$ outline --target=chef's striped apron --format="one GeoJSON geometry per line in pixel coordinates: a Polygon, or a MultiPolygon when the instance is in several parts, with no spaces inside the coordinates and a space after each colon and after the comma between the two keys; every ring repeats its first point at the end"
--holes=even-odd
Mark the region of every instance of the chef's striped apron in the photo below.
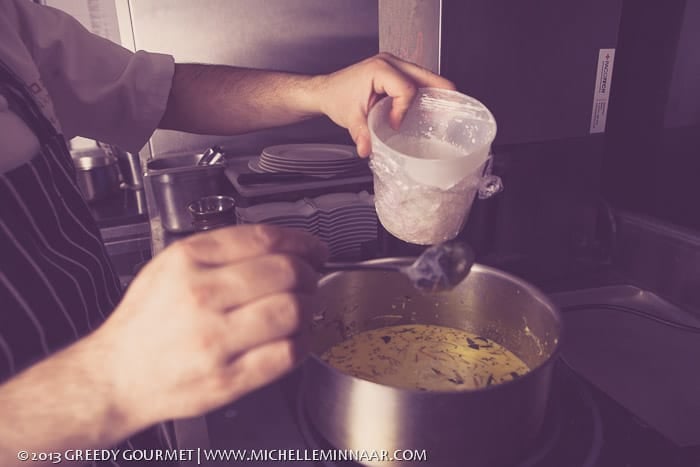
{"type": "MultiPolygon", "coordinates": [[[[0,382],[89,333],[100,325],[119,302],[122,292],[118,277],[114,271],[95,222],[77,186],[72,159],[64,138],[44,114],[32,95],[31,90],[6,66],[0,61],[0,93],[7,99],[10,109],[25,121],[39,139],[41,150],[32,160],[0,176],[0,382]]],[[[165,448],[162,430],[147,431],[126,442],[121,448],[165,448]]],[[[116,466],[120,463],[111,461],[103,465],[116,466]]]]}

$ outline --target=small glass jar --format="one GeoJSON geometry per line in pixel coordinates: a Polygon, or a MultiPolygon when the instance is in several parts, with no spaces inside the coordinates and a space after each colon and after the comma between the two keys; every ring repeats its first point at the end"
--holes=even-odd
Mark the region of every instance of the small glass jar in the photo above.
{"type": "Polygon", "coordinates": [[[192,218],[192,225],[196,231],[205,231],[236,224],[235,205],[235,199],[229,196],[215,195],[201,198],[188,205],[188,210],[192,218]]]}

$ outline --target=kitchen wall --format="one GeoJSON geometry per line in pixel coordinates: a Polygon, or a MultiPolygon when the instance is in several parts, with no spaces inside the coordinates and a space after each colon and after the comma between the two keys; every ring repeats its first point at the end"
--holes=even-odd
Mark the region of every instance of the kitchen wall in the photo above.
{"type": "Polygon", "coordinates": [[[609,91],[609,80],[614,79],[614,50],[617,46],[622,0],[595,0],[584,2],[562,2],[558,0],[541,0],[537,2],[487,2],[464,0],[443,0],[441,71],[457,83],[460,89],[482,101],[494,112],[499,124],[496,144],[519,144],[584,137],[605,132],[605,113],[596,128],[592,128],[594,102],[598,101],[603,91],[609,91]],[[601,50],[612,50],[601,55],[601,50]]]}
{"type": "MultiPolygon", "coordinates": [[[[187,0],[171,0],[167,2],[128,1],[134,48],[171,54],[180,62],[213,63],[311,74],[331,72],[377,53],[378,43],[377,0],[203,0],[195,2],[187,0]]],[[[198,136],[169,131],[158,131],[152,139],[150,149],[155,157],[181,152],[201,149],[219,143],[230,151],[243,154],[257,154],[264,146],[277,143],[320,142],[352,143],[348,135],[326,119],[317,119],[284,128],[264,131],[237,137],[198,136]]]]}
{"type": "Polygon", "coordinates": [[[697,206],[700,190],[697,179],[700,174],[700,53],[700,3],[696,0],[658,0],[647,2],[625,0],[621,30],[620,45],[610,105],[609,140],[606,150],[604,170],[604,188],[606,197],[618,207],[654,217],[688,228],[700,230],[700,210],[697,206]]]}

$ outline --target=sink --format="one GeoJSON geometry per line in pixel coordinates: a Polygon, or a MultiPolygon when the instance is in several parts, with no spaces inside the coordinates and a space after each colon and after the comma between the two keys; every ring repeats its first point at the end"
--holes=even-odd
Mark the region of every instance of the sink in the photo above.
{"type": "Polygon", "coordinates": [[[563,311],[565,324],[562,357],[574,370],[626,408],[644,422],[681,447],[700,445],[700,319],[696,316],[668,302],[651,292],[634,286],[619,285],[552,294],[551,298],[563,311]]]}

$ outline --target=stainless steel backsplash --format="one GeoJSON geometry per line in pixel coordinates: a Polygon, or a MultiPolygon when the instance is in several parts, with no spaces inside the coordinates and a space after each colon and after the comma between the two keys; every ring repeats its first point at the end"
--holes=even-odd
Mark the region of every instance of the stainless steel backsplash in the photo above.
{"type": "MultiPolygon", "coordinates": [[[[171,54],[179,62],[211,63],[312,74],[332,72],[378,52],[378,0],[203,0],[194,2],[187,0],[169,0],[165,2],[149,2],[129,0],[128,13],[133,36],[133,48],[171,54]]],[[[352,143],[345,131],[339,129],[327,119],[317,119],[300,124],[236,137],[201,136],[171,131],[157,131],[150,142],[150,153],[155,156],[203,149],[214,144],[221,144],[230,152],[254,154],[266,145],[282,143],[311,142],[352,143]]]]}

